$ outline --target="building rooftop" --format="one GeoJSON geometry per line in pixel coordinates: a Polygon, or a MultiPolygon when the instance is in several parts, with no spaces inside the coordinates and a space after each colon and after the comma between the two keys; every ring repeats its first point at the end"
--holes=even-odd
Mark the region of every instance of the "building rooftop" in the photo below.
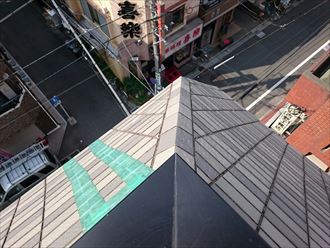
{"type": "Polygon", "coordinates": [[[291,104],[300,108],[303,113],[307,115],[306,120],[293,130],[287,138],[287,142],[300,152],[314,159],[318,166],[324,170],[329,170],[330,164],[330,150],[328,149],[330,142],[329,118],[330,114],[330,80],[320,77],[320,75],[326,75],[325,72],[330,71],[330,57],[327,52],[316,65],[314,65],[312,69],[303,73],[285,97],[283,101],[272,111],[263,118],[262,122],[269,126],[276,121],[280,113],[284,111],[283,108],[287,104],[291,104]]]}
{"type": "MultiPolygon", "coordinates": [[[[130,246],[140,246],[155,233],[170,245],[197,244],[202,240],[213,239],[215,229],[222,238],[214,241],[240,246],[237,237],[262,247],[265,242],[274,247],[330,247],[330,241],[330,178],[311,162],[289,145],[280,137],[262,124],[250,113],[246,111],[228,96],[217,88],[185,78],[179,78],[160,93],[61,167],[0,213],[0,244],[4,247],[56,247],[73,246],[126,244],[130,246]],[[98,230],[107,228],[114,231],[102,244],[98,237],[98,230]],[[226,213],[233,218],[233,223],[224,217],[225,225],[211,221],[226,213]],[[164,218],[153,223],[147,219],[159,214],[164,218]],[[165,201],[168,205],[157,204],[169,198],[176,196],[173,202],[165,201]],[[130,213],[133,219],[128,219],[121,213],[130,213]],[[187,236],[186,228],[191,228],[193,235],[187,236]],[[143,207],[138,199],[145,199],[143,207]],[[200,206],[203,211],[198,211],[194,206],[200,206]],[[142,211],[144,205],[150,212],[142,211]],[[182,177],[189,181],[175,180],[182,177]],[[147,191],[151,188],[160,191],[147,191]],[[120,223],[123,227],[115,228],[120,223]],[[160,228],[162,222],[165,229],[160,228]],[[172,187],[168,180],[173,182],[172,187]]],[[[155,239],[147,244],[156,244],[160,239],[155,239]]]]}

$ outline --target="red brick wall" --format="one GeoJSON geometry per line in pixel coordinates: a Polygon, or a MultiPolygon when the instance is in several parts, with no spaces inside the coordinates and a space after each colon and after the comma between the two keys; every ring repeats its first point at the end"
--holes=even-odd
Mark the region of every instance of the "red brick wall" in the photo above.
{"type": "Polygon", "coordinates": [[[330,98],[312,115],[287,138],[287,142],[292,145],[298,150],[304,154],[311,153],[320,159],[330,167],[330,151],[322,151],[322,147],[323,148],[330,144],[330,98]]]}
{"type": "Polygon", "coordinates": [[[289,92],[285,98],[286,101],[296,105],[300,107],[303,107],[307,109],[307,115],[313,114],[319,108],[323,105],[323,103],[330,97],[329,91],[317,83],[313,82],[313,78],[307,73],[301,74],[301,76],[293,87],[289,92]]]}

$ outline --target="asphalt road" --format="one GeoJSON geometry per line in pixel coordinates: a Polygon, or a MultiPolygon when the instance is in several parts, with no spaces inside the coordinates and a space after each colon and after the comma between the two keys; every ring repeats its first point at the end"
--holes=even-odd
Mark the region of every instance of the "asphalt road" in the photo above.
{"type": "MultiPolygon", "coordinates": [[[[82,149],[114,126],[126,116],[109,90],[96,76],[80,84],[81,81],[94,74],[88,63],[81,59],[59,73],[43,82],[39,87],[49,99],[55,95],[59,96],[65,108],[77,121],[77,125],[73,126],[68,125],[61,151],[59,157],[62,158],[76,149],[82,149]]],[[[64,35],[59,31],[49,26],[44,17],[44,10],[35,1],[2,23],[0,23],[0,40],[15,58],[21,66],[25,66],[37,58],[45,54],[64,43],[64,35]]],[[[41,60],[26,69],[27,72],[36,84],[59,69],[78,58],[65,46],[41,60]]],[[[0,19],[28,0],[16,0],[14,1],[0,1],[0,19]]]]}
{"type": "MultiPolygon", "coordinates": [[[[209,70],[200,75],[198,80],[214,85],[218,86],[234,98],[244,107],[248,106],[266,91],[287,74],[312,53],[329,39],[329,18],[330,1],[319,0],[311,1],[305,1],[281,17],[281,19],[269,26],[263,31],[265,35],[262,39],[256,36],[229,54],[227,58],[236,55],[233,59],[221,66],[215,70],[209,70]],[[252,86],[256,87],[246,95],[245,94],[252,86]],[[319,4],[323,4],[318,7],[314,7],[319,4]]],[[[260,118],[267,112],[278,104],[283,98],[299,76],[313,64],[322,53],[320,52],[289,77],[277,88],[250,110],[260,118]]]]}

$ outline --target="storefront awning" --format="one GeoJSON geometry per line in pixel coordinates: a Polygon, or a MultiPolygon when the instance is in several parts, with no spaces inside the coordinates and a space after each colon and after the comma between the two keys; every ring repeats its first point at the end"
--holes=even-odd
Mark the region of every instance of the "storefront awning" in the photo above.
{"type": "Polygon", "coordinates": [[[200,37],[202,32],[203,22],[200,18],[195,18],[195,19],[186,25],[181,29],[170,36],[165,38],[166,42],[165,50],[164,54],[164,58],[166,58],[170,56],[188,44],[200,37]]]}

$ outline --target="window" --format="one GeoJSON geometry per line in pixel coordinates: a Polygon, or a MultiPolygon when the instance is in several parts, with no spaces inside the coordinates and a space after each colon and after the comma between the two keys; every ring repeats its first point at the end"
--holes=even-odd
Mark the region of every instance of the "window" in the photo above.
{"type": "Polygon", "coordinates": [[[207,9],[214,6],[221,1],[219,0],[202,0],[200,1],[202,5],[205,9],[207,9]]]}
{"type": "Polygon", "coordinates": [[[53,167],[48,165],[49,166],[47,166],[38,172],[45,175],[47,175],[52,171],[55,169],[53,167]]]}
{"type": "Polygon", "coordinates": [[[88,3],[88,7],[90,11],[92,21],[98,24],[100,24],[98,13],[88,2],[87,5],[88,3]]]}
{"type": "Polygon", "coordinates": [[[32,175],[26,179],[22,182],[21,181],[21,185],[25,188],[29,187],[31,185],[36,182],[40,179],[39,177],[35,175],[32,175]]]}
{"type": "Polygon", "coordinates": [[[5,200],[6,201],[7,201],[14,196],[20,192],[20,190],[18,186],[17,186],[13,188],[7,193],[5,200]]]}
{"type": "Polygon", "coordinates": [[[174,28],[180,26],[182,23],[183,25],[184,17],[184,6],[181,7],[171,12],[168,12],[165,18],[165,23],[168,29],[166,32],[166,33],[170,33],[174,28]]]}
{"type": "Polygon", "coordinates": [[[175,53],[174,58],[176,63],[179,64],[185,60],[190,57],[191,45],[193,43],[191,43],[181,49],[175,53]]]}
{"type": "Polygon", "coordinates": [[[0,205],[3,197],[4,197],[5,193],[5,192],[1,185],[0,186],[0,205]]]}

